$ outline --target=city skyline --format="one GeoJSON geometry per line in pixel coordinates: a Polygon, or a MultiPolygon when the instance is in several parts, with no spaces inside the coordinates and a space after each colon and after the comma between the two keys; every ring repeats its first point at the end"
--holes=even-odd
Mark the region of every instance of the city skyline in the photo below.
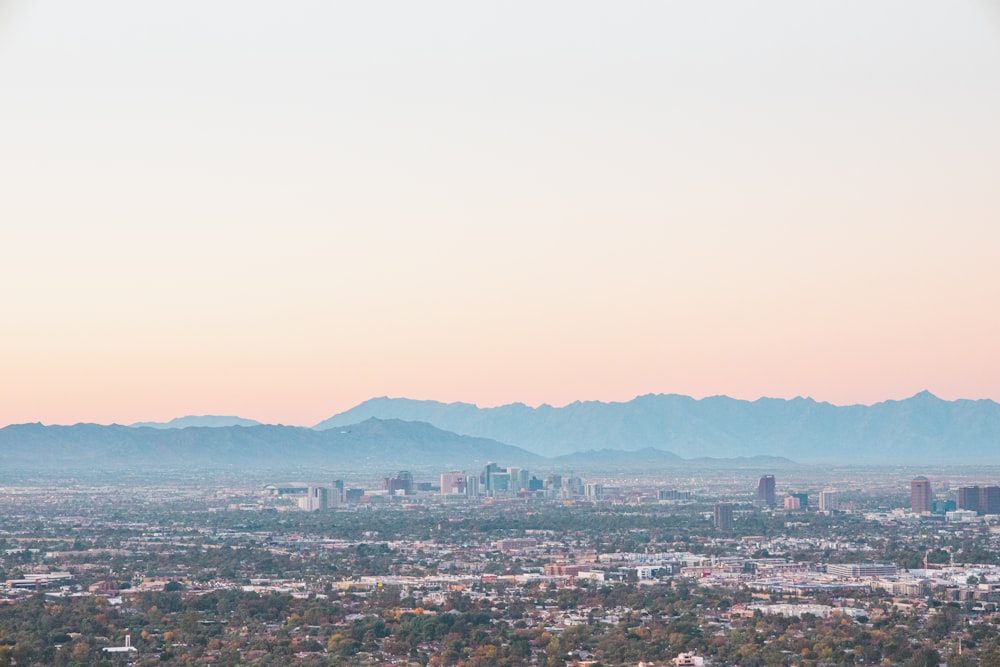
{"type": "Polygon", "coordinates": [[[258,1],[148,5],[112,0],[84,6],[41,0],[0,4],[0,188],[5,226],[0,255],[4,344],[0,350],[0,424],[163,421],[184,415],[237,415],[266,422],[310,425],[377,395],[486,405],[626,401],[649,392],[754,399],[805,396],[839,405],[899,400],[927,390],[944,399],[1000,399],[1000,263],[1000,197],[995,186],[1000,123],[1000,13],[987,1],[840,4],[793,1],[606,5],[594,2],[347,5],[303,2],[280,8],[258,1]]]}

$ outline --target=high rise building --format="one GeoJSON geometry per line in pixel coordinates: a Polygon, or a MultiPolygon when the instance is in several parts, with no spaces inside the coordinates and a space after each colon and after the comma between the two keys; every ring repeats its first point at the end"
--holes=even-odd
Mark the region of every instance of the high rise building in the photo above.
{"type": "Polygon", "coordinates": [[[980,487],[976,486],[963,486],[958,489],[957,506],[958,509],[980,512],[980,487]]]}
{"type": "Polygon", "coordinates": [[[517,467],[507,467],[507,473],[510,477],[509,488],[510,491],[517,492],[523,489],[529,489],[530,474],[528,470],[517,467]]]}
{"type": "Polygon", "coordinates": [[[480,488],[481,488],[479,475],[468,475],[466,478],[465,492],[468,497],[475,498],[480,495],[480,488]]]}
{"type": "Polygon", "coordinates": [[[482,487],[487,494],[494,490],[491,485],[491,476],[499,472],[500,469],[498,464],[490,460],[486,465],[481,476],[481,481],[482,487]]]}
{"type": "Polygon", "coordinates": [[[601,500],[603,497],[603,485],[599,483],[587,483],[585,486],[585,497],[590,500],[601,500]]]}
{"type": "Polygon", "coordinates": [[[774,507],[776,504],[775,479],[773,475],[764,475],[759,479],[757,493],[758,501],[762,504],[769,507],[774,507]]]}
{"type": "Polygon", "coordinates": [[[979,514],[1000,514],[1000,487],[995,486],[980,487],[979,504],[979,514]]]}
{"type": "Polygon", "coordinates": [[[786,510],[797,510],[801,509],[801,501],[797,496],[793,495],[789,495],[784,499],[783,504],[783,508],[786,510]]]}
{"type": "Polygon", "coordinates": [[[383,488],[388,491],[389,495],[412,495],[414,491],[414,487],[412,475],[409,471],[399,471],[396,476],[383,479],[383,488]]]}
{"type": "Polygon", "coordinates": [[[936,515],[945,515],[956,510],[956,501],[952,499],[935,499],[932,503],[932,513],[936,515]]]}
{"type": "Polygon", "coordinates": [[[731,532],[733,529],[733,507],[731,502],[719,502],[715,504],[714,515],[714,523],[717,530],[731,532]]]}
{"type": "Polygon", "coordinates": [[[307,489],[307,493],[299,498],[297,502],[300,509],[304,511],[318,511],[327,509],[329,506],[329,490],[325,487],[310,485],[307,489]]]}
{"type": "Polygon", "coordinates": [[[799,508],[803,510],[807,510],[809,506],[809,498],[807,493],[798,493],[788,494],[793,497],[798,498],[799,502],[799,508]]]}
{"type": "Polygon", "coordinates": [[[819,501],[820,510],[826,512],[830,512],[839,510],[839,497],[837,491],[830,489],[821,491],[819,501]]]}
{"type": "Polygon", "coordinates": [[[510,474],[506,472],[491,472],[488,477],[487,491],[489,495],[493,496],[506,494],[510,490],[511,482],[510,474]]]}
{"type": "Polygon", "coordinates": [[[463,495],[466,491],[466,475],[464,471],[453,471],[440,474],[440,495],[463,495]]]}
{"type": "Polygon", "coordinates": [[[931,482],[924,476],[917,476],[911,482],[911,511],[915,514],[929,514],[932,509],[932,504],[933,498],[931,486],[931,482]]]}
{"type": "Polygon", "coordinates": [[[337,479],[339,480],[334,480],[329,490],[328,502],[328,506],[332,508],[341,505],[344,501],[344,481],[337,479]]]}

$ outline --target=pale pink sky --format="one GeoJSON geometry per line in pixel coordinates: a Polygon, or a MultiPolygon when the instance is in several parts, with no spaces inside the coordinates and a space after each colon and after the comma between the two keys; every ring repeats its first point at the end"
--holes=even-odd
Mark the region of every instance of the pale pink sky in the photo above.
{"type": "Polygon", "coordinates": [[[187,414],[235,414],[264,421],[310,425],[375,395],[496,404],[620,400],[651,392],[754,398],[807,396],[840,404],[903,398],[926,388],[943,398],[1000,398],[1000,16],[990,2],[913,0],[837,3],[802,0],[686,3],[510,2],[353,3],[178,0],[154,4],[115,0],[75,3],[40,0],[0,8],[0,423],[163,420],[187,414]]]}

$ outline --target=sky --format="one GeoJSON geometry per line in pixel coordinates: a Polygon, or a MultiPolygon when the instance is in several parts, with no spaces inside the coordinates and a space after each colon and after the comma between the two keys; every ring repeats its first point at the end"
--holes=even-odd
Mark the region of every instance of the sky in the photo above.
{"type": "Polygon", "coordinates": [[[838,404],[873,403],[928,390],[945,399],[1000,399],[1000,2],[983,0],[705,1],[403,2],[136,0],[0,0],[0,423],[127,423],[196,414],[238,415],[274,423],[311,425],[375,395],[493,404],[626,400],[645,393],[813,398],[838,404]]]}

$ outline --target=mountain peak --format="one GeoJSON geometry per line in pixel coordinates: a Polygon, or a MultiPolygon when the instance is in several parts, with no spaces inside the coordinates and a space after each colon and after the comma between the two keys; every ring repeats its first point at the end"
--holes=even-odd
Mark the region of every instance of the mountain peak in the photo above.
{"type": "Polygon", "coordinates": [[[501,441],[549,457],[590,450],[667,450],[683,457],[707,456],[721,458],[764,456],[779,456],[801,461],[942,461],[958,453],[984,460],[1000,460],[1000,451],[996,451],[996,433],[1000,431],[1000,405],[992,401],[946,401],[925,390],[910,398],[867,405],[840,406],[802,396],[790,399],[764,397],[751,401],[716,395],[699,399],[677,394],[647,394],[626,402],[577,401],[562,407],[541,406],[533,408],[520,403],[481,409],[471,404],[385,399],[374,405],[369,402],[325,421],[317,429],[328,429],[374,417],[427,423],[447,431],[501,441]]]}
{"type": "Polygon", "coordinates": [[[235,426],[256,426],[262,424],[257,421],[234,416],[201,415],[197,416],[193,415],[171,419],[167,422],[137,422],[130,425],[131,427],[138,428],[144,427],[160,429],[181,429],[191,427],[206,427],[217,428],[235,426]]]}

